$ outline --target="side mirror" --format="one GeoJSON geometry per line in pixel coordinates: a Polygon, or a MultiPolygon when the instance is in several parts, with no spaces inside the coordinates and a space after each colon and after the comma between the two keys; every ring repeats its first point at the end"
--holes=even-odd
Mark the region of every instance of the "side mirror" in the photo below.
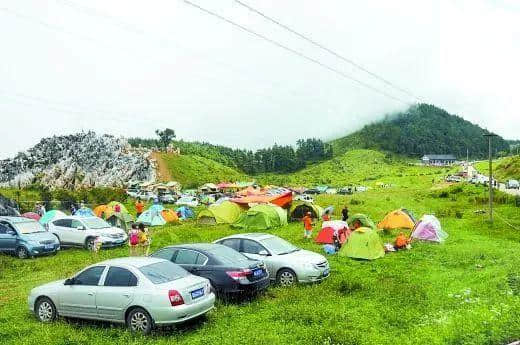
{"type": "Polygon", "coordinates": [[[257,254],[264,256],[269,256],[269,254],[266,250],[262,250],[257,254]]]}
{"type": "Polygon", "coordinates": [[[79,226],[75,229],[80,230],[84,230],[87,229],[83,226],[79,226]]]}
{"type": "Polygon", "coordinates": [[[64,283],[64,285],[74,285],[75,281],[75,278],[68,278],[70,279],[66,279],[64,283]]]}

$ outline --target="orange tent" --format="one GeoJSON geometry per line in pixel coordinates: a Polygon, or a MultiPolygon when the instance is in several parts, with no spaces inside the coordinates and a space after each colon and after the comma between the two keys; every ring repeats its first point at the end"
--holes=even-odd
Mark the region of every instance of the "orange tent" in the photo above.
{"type": "Polygon", "coordinates": [[[238,198],[231,199],[231,201],[241,205],[248,204],[255,204],[270,203],[279,206],[283,208],[288,206],[292,201],[292,192],[289,191],[283,194],[273,195],[250,195],[238,198]]]}
{"type": "Polygon", "coordinates": [[[169,209],[164,209],[161,213],[162,216],[167,223],[174,222],[178,222],[179,220],[177,213],[173,210],[169,209]]]}
{"type": "Polygon", "coordinates": [[[103,213],[106,211],[107,207],[107,205],[100,205],[95,208],[94,209],[93,211],[96,216],[102,218],[103,213]]]}

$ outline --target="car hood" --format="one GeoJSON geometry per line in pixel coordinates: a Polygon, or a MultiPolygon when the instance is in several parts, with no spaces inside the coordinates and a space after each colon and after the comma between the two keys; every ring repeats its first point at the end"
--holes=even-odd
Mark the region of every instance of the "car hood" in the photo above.
{"type": "Polygon", "coordinates": [[[51,240],[55,242],[57,242],[58,241],[56,237],[51,233],[46,231],[44,232],[40,232],[28,234],[21,234],[20,238],[23,240],[30,241],[39,241],[37,242],[51,240]]]}
{"type": "Polygon", "coordinates": [[[291,261],[295,263],[310,263],[315,264],[322,263],[327,260],[324,256],[311,251],[300,249],[300,250],[289,254],[281,255],[278,257],[284,258],[291,261]]]}
{"type": "Polygon", "coordinates": [[[105,236],[110,235],[115,235],[126,234],[125,231],[119,228],[115,227],[111,227],[111,228],[100,229],[96,231],[102,236],[105,235],[105,236]]]}
{"type": "Polygon", "coordinates": [[[38,286],[31,290],[32,293],[39,291],[51,291],[56,292],[59,287],[63,287],[64,285],[65,279],[60,280],[56,281],[55,281],[38,286]]]}

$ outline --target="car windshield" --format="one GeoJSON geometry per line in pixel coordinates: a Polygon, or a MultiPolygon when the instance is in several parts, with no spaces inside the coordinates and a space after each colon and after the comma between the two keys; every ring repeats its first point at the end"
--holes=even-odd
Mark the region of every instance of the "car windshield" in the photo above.
{"type": "Polygon", "coordinates": [[[249,261],[247,257],[233,249],[223,245],[221,247],[220,245],[208,251],[216,256],[221,263],[225,265],[231,265],[236,264],[239,262],[249,261]]]}
{"type": "Polygon", "coordinates": [[[297,247],[283,239],[274,236],[268,238],[261,241],[260,241],[262,245],[263,245],[269,250],[277,255],[282,255],[291,253],[299,250],[301,249],[297,247]]]}
{"type": "Polygon", "coordinates": [[[164,261],[141,267],[139,270],[154,284],[161,284],[169,282],[185,277],[189,275],[189,273],[181,267],[168,261],[164,261]]]}
{"type": "Polygon", "coordinates": [[[26,222],[19,222],[15,223],[15,225],[18,231],[22,234],[28,234],[41,232],[45,232],[45,230],[41,224],[35,221],[30,221],[26,222]]]}
{"type": "Polygon", "coordinates": [[[87,228],[92,229],[98,229],[109,228],[112,226],[104,220],[100,218],[91,217],[93,218],[86,218],[82,219],[83,223],[85,224],[87,228]]]}

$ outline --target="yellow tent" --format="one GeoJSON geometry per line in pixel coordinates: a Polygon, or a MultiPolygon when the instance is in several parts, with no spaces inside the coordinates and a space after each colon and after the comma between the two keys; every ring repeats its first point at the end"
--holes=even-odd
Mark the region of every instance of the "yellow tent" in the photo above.
{"type": "Polygon", "coordinates": [[[168,209],[164,209],[161,213],[162,216],[167,223],[174,222],[178,222],[179,220],[179,219],[176,212],[174,210],[168,209]]]}
{"type": "Polygon", "coordinates": [[[96,207],[95,207],[93,211],[96,216],[101,218],[103,217],[103,213],[106,211],[107,207],[107,205],[100,205],[96,207]]]}
{"type": "Polygon", "coordinates": [[[380,221],[377,227],[380,229],[388,229],[386,230],[395,229],[413,229],[415,226],[415,221],[412,215],[405,209],[398,209],[387,214],[381,222],[380,221]]]}

